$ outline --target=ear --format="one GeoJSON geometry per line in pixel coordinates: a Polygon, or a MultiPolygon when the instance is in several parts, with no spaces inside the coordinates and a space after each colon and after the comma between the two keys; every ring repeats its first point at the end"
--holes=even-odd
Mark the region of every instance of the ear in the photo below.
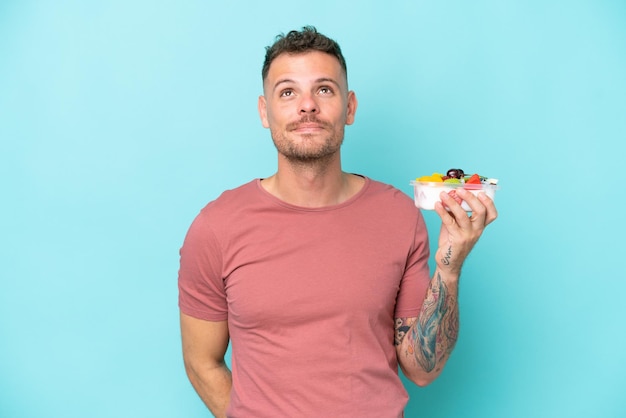
{"type": "Polygon", "coordinates": [[[350,125],[354,123],[356,111],[357,110],[358,102],[355,94],[354,91],[349,91],[348,94],[347,112],[346,117],[346,125],[350,125]]]}
{"type": "Polygon", "coordinates": [[[269,128],[269,125],[267,113],[267,105],[265,97],[261,95],[258,99],[258,110],[261,121],[264,128],[269,128]]]}

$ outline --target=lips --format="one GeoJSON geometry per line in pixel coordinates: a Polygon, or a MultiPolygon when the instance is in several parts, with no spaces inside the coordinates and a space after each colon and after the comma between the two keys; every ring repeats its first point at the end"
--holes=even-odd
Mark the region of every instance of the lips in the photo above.
{"type": "Polygon", "coordinates": [[[323,129],[323,126],[318,124],[313,124],[307,123],[305,124],[300,124],[296,126],[295,131],[314,131],[323,129]]]}
{"type": "Polygon", "coordinates": [[[287,125],[287,130],[292,131],[312,131],[316,130],[325,129],[329,126],[327,123],[317,120],[299,120],[301,121],[291,123],[287,125]]]}

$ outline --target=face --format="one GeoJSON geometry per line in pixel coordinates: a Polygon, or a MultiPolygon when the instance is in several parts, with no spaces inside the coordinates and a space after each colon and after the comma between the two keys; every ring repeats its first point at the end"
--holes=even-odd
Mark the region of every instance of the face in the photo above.
{"type": "Polygon", "coordinates": [[[258,107],[263,126],[270,129],[273,140],[279,154],[291,161],[307,162],[326,158],[337,154],[343,140],[345,125],[353,124],[357,103],[354,93],[348,91],[346,77],[337,59],[333,56],[322,52],[314,51],[295,55],[287,54],[280,55],[272,62],[264,84],[264,95],[259,98],[258,107]]]}

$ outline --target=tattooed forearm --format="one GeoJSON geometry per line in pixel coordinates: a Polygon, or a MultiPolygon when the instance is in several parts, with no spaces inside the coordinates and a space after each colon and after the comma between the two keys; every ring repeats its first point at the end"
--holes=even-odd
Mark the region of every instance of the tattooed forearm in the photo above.
{"type": "Polygon", "coordinates": [[[400,345],[404,339],[411,327],[411,325],[416,321],[412,318],[397,318],[395,321],[395,340],[394,342],[396,346],[400,345]]]}
{"type": "Polygon", "coordinates": [[[438,272],[431,282],[428,295],[424,302],[416,324],[410,330],[409,336],[411,346],[408,350],[413,352],[417,361],[424,370],[428,372],[434,370],[440,360],[451,353],[458,335],[458,310],[456,306],[456,297],[449,294],[449,290],[438,272]]]}

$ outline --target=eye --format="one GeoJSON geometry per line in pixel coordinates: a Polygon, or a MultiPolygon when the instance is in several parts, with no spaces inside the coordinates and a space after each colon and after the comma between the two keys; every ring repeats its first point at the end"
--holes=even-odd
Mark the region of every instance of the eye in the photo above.
{"type": "Polygon", "coordinates": [[[280,92],[280,97],[289,97],[293,96],[294,93],[293,90],[289,89],[286,89],[280,92]]]}
{"type": "Polygon", "coordinates": [[[330,87],[326,86],[324,86],[319,89],[319,93],[323,95],[328,95],[333,93],[333,91],[330,87]]]}

